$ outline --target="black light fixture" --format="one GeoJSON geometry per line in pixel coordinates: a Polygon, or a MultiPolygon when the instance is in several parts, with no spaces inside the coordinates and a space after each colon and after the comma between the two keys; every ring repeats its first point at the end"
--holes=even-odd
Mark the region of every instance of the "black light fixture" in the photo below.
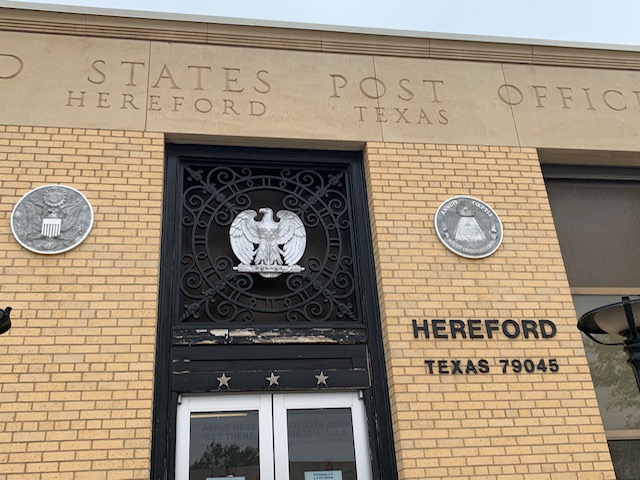
{"type": "Polygon", "coordinates": [[[10,313],[12,309],[11,307],[6,307],[4,310],[0,309],[0,334],[2,334],[9,330],[11,328],[10,313]]]}
{"type": "Polygon", "coordinates": [[[594,309],[582,315],[578,321],[578,328],[592,340],[603,345],[622,345],[629,358],[628,362],[633,369],[638,386],[640,390],[640,323],[636,323],[636,318],[640,318],[640,299],[633,300],[625,296],[622,301],[594,309]],[[608,344],[594,338],[591,334],[606,334],[604,333],[617,334],[625,337],[625,341],[620,343],[608,344]]]}

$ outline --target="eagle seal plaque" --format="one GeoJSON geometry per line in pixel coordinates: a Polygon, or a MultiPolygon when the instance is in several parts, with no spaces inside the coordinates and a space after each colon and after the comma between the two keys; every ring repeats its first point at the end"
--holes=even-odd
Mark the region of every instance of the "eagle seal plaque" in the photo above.
{"type": "Polygon", "coordinates": [[[62,185],[46,185],[32,190],[23,196],[14,207],[11,217],[11,229],[16,240],[25,248],[35,253],[44,254],[56,254],[65,252],[74,248],[84,241],[92,228],[94,217],[92,206],[84,195],[74,188],[62,185]]]}
{"type": "Polygon", "coordinates": [[[279,221],[275,221],[273,217],[273,209],[264,207],[258,210],[264,215],[260,221],[254,220],[258,214],[255,210],[245,210],[238,214],[231,225],[229,234],[232,250],[241,262],[234,270],[242,272],[257,273],[266,278],[274,278],[284,273],[299,273],[305,269],[295,263],[303,256],[306,246],[306,231],[303,223],[298,215],[293,212],[285,210],[279,210],[276,215],[279,221]]]}
{"type": "Polygon", "coordinates": [[[457,196],[444,201],[437,210],[435,218],[435,228],[440,241],[451,251],[463,257],[477,259],[486,257],[494,253],[500,246],[503,236],[503,229],[501,221],[495,211],[485,203],[475,198],[467,196],[457,196]]]}

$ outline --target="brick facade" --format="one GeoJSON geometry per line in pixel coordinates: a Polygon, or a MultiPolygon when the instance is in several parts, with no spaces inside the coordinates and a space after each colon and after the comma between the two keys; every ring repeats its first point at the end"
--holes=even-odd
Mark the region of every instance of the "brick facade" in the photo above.
{"type": "Polygon", "coordinates": [[[576,318],[535,149],[477,146],[370,143],[366,151],[366,169],[378,283],[399,474],[401,479],[502,479],[506,480],[615,479],[576,318]],[[504,242],[496,254],[481,260],[471,260],[456,256],[438,242],[432,216],[443,201],[455,195],[472,195],[492,205],[504,224],[504,242]],[[415,339],[411,319],[550,319],[559,327],[554,338],[542,339],[415,339]],[[486,358],[492,366],[488,374],[452,375],[428,374],[424,359],[474,359],[486,358]],[[501,373],[500,359],[557,359],[561,369],[556,373],[501,373]]]}
{"type": "Polygon", "coordinates": [[[151,428],[153,372],[158,281],[164,139],[162,134],[121,131],[0,126],[0,302],[13,307],[13,328],[0,340],[0,480],[99,480],[148,478],[151,428]],[[49,256],[34,254],[19,246],[10,230],[10,214],[15,203],[32,188],[53,183],[64,183],[82,191],[95,209],[94,227],[84,244],[66,253],[49,256]]]}
{"type": "MultiPolygon", "coordinates": [[[[563,480],[615,479],[579,332],[535,149],[474,146],[369,143],[366,148],[365,164],[399,475],[400,480],[425,479],[563,480]],[[481,198],[495,208],[504,224],[505,240],[497,253],[483,260],[467,260],[452,254],[437,241],[432,215],[443,200],[462,193],[481,198]],[[555,321],[559,333],[551,339],[529,340],[413,339],[412,318],[546,318],[555,321]],[[427,374],[424,359],[487,359],[493,364],[491,373],[474,375],[427,374]],[[501,373],[497,368],[499,358],[558,359],[559,373],[501,373]]],[[[156,329],[164,144],[163,134],[122,131],[0,126],[0,303],[13,306],[14,327],[0,340],[0,480],[104,480],[149,478],[155,333],[156,329]],[[12,237],[9,220],[13,206],[29,189],[52,183],[64,183],[83,191],[95,209],[95,225],[85,244],[64,254],[43,257],[23,249],[12,237]]]]}

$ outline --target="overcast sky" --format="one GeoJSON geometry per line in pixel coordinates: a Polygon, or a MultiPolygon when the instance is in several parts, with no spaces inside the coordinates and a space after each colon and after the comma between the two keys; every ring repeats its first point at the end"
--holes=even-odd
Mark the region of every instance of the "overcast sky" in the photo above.
{"type": "Polygon", "coordinates": [[[102,8],[207,16],[239,18],[248,20],[290,22],[327,25],[390,29],[437,33],[476,35],[549,40],[555,42],[569,42],[622,45],[640,47],[640,0],[314,0],[64,0],[33,2],[20,0],[0,1],[0,6],[13,6],[43,3],[54,5],[87,6],[102,8]]]}

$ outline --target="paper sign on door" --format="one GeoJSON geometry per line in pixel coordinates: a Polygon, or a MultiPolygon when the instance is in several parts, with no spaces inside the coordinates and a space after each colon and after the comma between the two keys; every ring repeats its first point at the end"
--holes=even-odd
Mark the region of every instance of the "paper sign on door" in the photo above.
{"type": "Polygon", "coordinates": [[[304,480],[341,480],[343,479],[342,475],[342,471],[336,471],[323,471],[309,472],[305,472],[304,480]]]}

